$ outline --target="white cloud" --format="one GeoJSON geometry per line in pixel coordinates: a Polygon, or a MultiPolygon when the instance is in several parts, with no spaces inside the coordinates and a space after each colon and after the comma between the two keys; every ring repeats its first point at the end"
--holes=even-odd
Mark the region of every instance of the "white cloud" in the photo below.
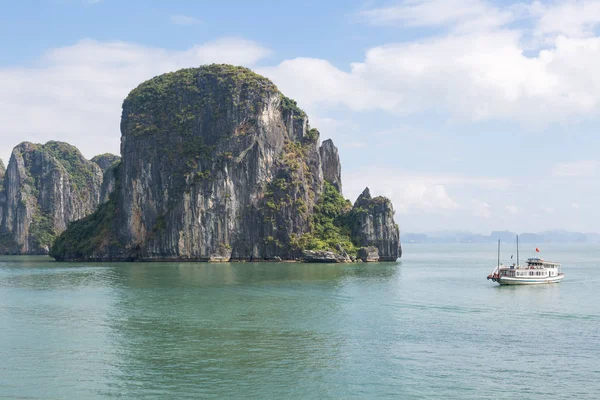
{"type": "Polygon", "coordinates": [[[530,9],[533,15],[538,17],[537,23],[535,29],[536,36],[541,37],[564,35],[571,37],[591,37],[596,35],[594,31],[600,22],[600,2],[596,0],[569,0],[565,1],[549,3],[545,4],[538,1],[532,4],[530,9]]]}
{"type": "MultiPolygon", "coordinates": [[[[377,98],[379,94],[377,88],[371,87],[368,82],[353,74],[342,71],[326,60],[310,58],[297,58],[291,60],[287,60],[274,67],[259,68],[258,72],[272,79],[284,93],[294,98],[305,107],[315,107],[321,104],[334,105],[344,105],[354,110],[362,110],[378,108],[382,107],[382,99],[377,98]]],[[[385,106],[386,109],[392,109],[394,103],[390,103],[385,106]]]]}
{"type": "MultiPolygon", "coordinates": [[[[395,208],[399,213],[406,214],[417,212],[428,213],[447,213],[451,211],[457,211],[470,213],[471,207],[468,201],[463,205],[449,193],[449,189],[454,193],[465,194],[465,188],[481,190],[505,190],[511,183],[503,179],[479,177],[473,177],[445,174],[422,174],[391,168],[371,167],[352,173],[344,173],[343,178],[344,195],[353,200],[361,193],[367,183],[373,195],[383,195],[391,199],[395,208]]],[[[476,206],[481,210],[481,204],[477,202],[476,206]]]]}
{"type": "Polygon", "coordinates": [[[541,124],[581,116],[594,116],[600,109],[600,80],[596,72],[600,69],[600,38],[574,39],[559,36],[553,48],[542,51],[535,57],[525,57],[518,32],[503,30],[469,35],[453,35],[371,48],[362,63],[353,63],[349,72],[342,71],[324,60],[301,58],[285,61],[276,67],[264,68],[260,71],[270,77],[287,93],[303,104],[315,107],[323,105],[343,105],[355,110],[379,109],[404,114],[433,110],[443,111],[466,121],[496,119],[518,120],[534,124],[541,124]]]}
{"type": "Polygon", "coordinates": [[[552,170],[553,175],[559,177],[586,177],[593,176],[596,172],[599,166],[599,162],[594,160],[583,160],[574,162],[560,163],[555,165],[552,170]]]}
{"type": "Polygon", "coordinates": [[[596,0],[524,1],[505,5],[483,0],[403,0],[385,6],[364,10],[358,14],[365,21],[374,25],[398,25],[404,27],[443,27],[455,32],[469,32],[483,30],[499,29],[515,21],[528,22],[533,25],[532,34],[537,38],[547,41],[561,35],[578,38],[595,36],[595,29],[600,23],[600,1],[596,0]]]}
{"type": "Polygon", "coordinates": [[[171,22],[172,23],[176,25],[188,26],[200,24],[202,21],[194,17],[185,15],[173,15],[169,17],[171,22]]]}
{"type": "Polygon", "coordinates": [[[424,183],[412,182],[402,186],[394,196],[394,203],[400,213],[405,213],[412,212],[416,210],[431,213],[447,210],[454,210],[458,208],[458,204],[449,196],[444,185],[429,185],[424,183]]]}
{"type": "Polygon", "coordinates": [[[107,43],[90,40],[83,40],[71,46],[54,49],[47,52],[35,66],[27,68],[0,68],[0,137],[0,154],[7,163],[6,157],[17,143],[23,140],[43,142],[53,139],[66,141],[78,147],[88,157],[107,151],[118,152],[120,136],[119,125],[122,101],[132,89],[142,82],[157,75],[182,68],[217,62],[251,66],[269,54],[269,50],[254,42],[236,38],[225,38],[180,51],[146,47],[122,42],[107,43]]]}
{"type": "Polygon", "coordinates": [[[574,118],[597,116],[600,110],[600,39],[591,29],[600,19],[595,10],[600,2],[568,2],[569,7],[576,10],[570,20],[571,27],[560,28],[556,34],[549,34],[549,26],[562,27],[561,23],[547,22],[563,11],[558,4],[523,3],[501,8],[480,0],[408,0],[390,6],[363,11],[361,15],[373,23],[398,24],[404,28],[412,26],[440,26],[449,28],[444,34],[372,47],[367,51],[363,60],[352,63],[347,68],[339,68],[322,59],[302,58],[287,60],[276,66],[260,69],[287,93],[306,106],[314,107],[343,105],[353,110],[383,110],[399,114],[437,111],[464,121],[494,120],[498,119],[516,121],[537,125],[568,121],[574,118]],[[543,37],[545,47],[530,56],[530,36],[543,37]],[[533,26],[527,29],[505,24],[523,18],[529,21],[517,26],[533,26]]]}
{"type": "Polygon", "coordinates": [[[476,30],[501,26],[511,22],[514,18],[512,10],[501,10],[481,0],[405,0],[393,5],[362,11],[360,15],[371,24],[380,25],[400,24],[411,27],[446,26],[455,27],[459,30],[476,30]]]}

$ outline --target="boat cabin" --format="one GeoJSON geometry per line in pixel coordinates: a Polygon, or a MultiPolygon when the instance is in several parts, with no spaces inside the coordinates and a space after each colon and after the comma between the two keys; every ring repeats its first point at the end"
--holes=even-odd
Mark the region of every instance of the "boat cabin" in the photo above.
{"type": "Polygon", "coordinates": [[[500,277],[525,277],[538,278],[558,276],[560,263],[549,262],[539,258],[529,258],[527,261],[527,265],[518,265],[514,264],[510,266],[504,266],[499,269],[500,277]]]}

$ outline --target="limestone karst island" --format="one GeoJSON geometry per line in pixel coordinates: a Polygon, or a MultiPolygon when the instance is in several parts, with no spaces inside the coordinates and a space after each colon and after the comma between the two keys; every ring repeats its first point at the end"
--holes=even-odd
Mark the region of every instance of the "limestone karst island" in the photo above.
{"type": "Polygon", "coordinates": [[[372,196],[367,188],[353,204],[342,196],[341,167],[337,149],[331,140],[320,141],[320,131],[311,127],[307,116],[294,101],[284,96],[271,81],[245,68],[226,65],[211,65],[164,74],[143,83],[132,91],[124,101],[121,122],[121,156],[104,154],[87,161],[75,147],[61,142],[49,142],[43,145],[24,142],[15,147],[6,170],[0,163],[0,177],[3,181],[0,197],[0,254],[49,254],[57,260],[122,261],[216,261],[303,260],[309,262],[394,261],[401,256],[399,231],[390,199],[372,196]]]}

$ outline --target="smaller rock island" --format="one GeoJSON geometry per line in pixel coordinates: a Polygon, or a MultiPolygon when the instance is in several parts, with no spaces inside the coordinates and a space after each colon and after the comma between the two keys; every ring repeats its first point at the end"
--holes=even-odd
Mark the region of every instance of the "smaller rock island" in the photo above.
{"type": "Polygon", "coordinates": [[[0,188],[0,254],[47,254],[56,237],[65,230],[70,222],[80,219],[94,212],[100,203],[102,196],[108,196],[102,193],[103,174],[101,168],[94,162],[85,159],[78,149],[64,142],[52,141],[42,145],[26,142],[21,143],[13,149],[6,171],[0,162],[0,177],[2,181],[0,188]]]}

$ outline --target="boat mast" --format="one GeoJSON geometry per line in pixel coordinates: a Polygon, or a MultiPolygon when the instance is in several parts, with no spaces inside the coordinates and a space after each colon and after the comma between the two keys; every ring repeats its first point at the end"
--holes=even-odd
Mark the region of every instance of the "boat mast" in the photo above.
{"type": "Polygon", "coordinates": [[[519,265],[519,238],[517,233],[516,237],[517,251],[517,268],[519,265]]]}
{"type": "Polygon", "coordinates": [[[498,257],[497,266],[498,274],[499,276],[500,260],[500,238],[498,241],[498,257]]]}

